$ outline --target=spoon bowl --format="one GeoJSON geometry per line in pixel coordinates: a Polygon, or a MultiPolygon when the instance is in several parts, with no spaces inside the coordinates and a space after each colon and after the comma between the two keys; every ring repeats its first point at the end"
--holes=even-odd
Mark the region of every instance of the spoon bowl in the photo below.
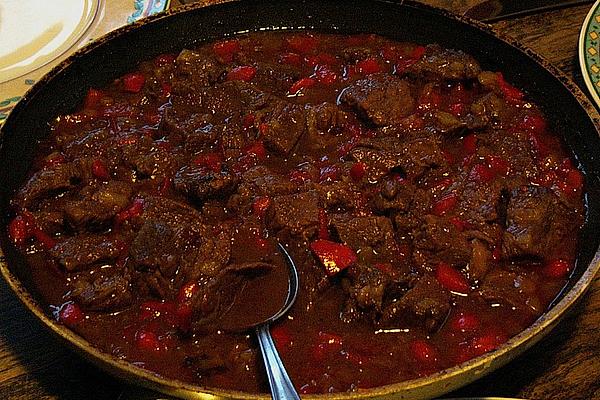
{"type": "Polygon", "coordinates": [[[289,278],[288,296],[282,308],[274,315],[255,327],[267,373],[273,399],[276,400],[294,400],[300,398],[289,377],[273,341],[270,331],[270,324],[286,314],[292,306],[297,296],[298,288],[298,275],[296,267],[288,252],[282,244],[278,242],[278,247],[285,259],[288,266],[289,278]]]}

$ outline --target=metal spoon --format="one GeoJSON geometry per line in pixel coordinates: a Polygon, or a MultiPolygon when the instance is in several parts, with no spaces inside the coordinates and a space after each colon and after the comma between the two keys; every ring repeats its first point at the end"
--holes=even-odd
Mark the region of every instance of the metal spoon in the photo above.
{"type": "Polygon", "coordinates": [[[273,400],[293,400],[299,398],[279,356],[270,333],[269,325],[286,314],[292,306],[296,298],[298,290],[298,276],[295,264],[286,250],[281,244],[277,243],[279,252],[285,260],[287,265],[286,270],[279,268],[270,271],[241,286],[229,308],[220,315],[217,322],[219,329],[232,332],[242,332],[254,330],[258,338],[271,389],[273,400]]]}
{"type": "Polygon", "coordinates": [[[289,279],[289,285],[287,298],[284,304],[280,310],[270,318],[256,326],[255,329],[261,349],[270,385],[273,400],[294,400],[300,398],[290,379],[274,344],[269,328],[270,324],[287,313],[293,304],[297,296],[298,288],[298,276],[295,264],[283,245],[278,242],[278,248],[286,259],[288,265],[289,279]]]}

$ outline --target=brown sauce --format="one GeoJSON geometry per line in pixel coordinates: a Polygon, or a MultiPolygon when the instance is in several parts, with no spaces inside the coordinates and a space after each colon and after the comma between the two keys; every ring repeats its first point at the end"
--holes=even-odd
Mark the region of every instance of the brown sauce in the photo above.
{"type": "Polygon", "coordinates": [[[92,88],[79,109],[54,121],[51,136],[41,145],[29,179],[11,201],[16,210],[8,231],[14,243],[29,260],[34,283],[59,320],[100,349],[160,375],[208,387],[256,392],[268,391],[257,343],[251,333],[232,333],[218,327],[224,316],[230,323],[249,324],[277,311],[287,291],[287,268],[274,243],[285,243],[300,272],[299,298],[287,316],[273,326],[273,337],[294,383],[302,393],[353,391],[426,376],[491,351],[536,321],[568,281],[577,249],[576,234],[583,221],[583,178],[540,111],[526,93],[508,83],[499,73],[484,71],[470,55],[432,45],[394,42],[374,35],[344,36],[298,33],[260,33],[221,41],[141,63],[139,68],[102,89],[92,88]]]}

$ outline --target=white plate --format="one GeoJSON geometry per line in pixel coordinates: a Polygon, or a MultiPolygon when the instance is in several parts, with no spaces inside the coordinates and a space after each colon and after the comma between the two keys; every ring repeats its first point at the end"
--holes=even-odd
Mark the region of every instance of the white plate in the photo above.
{"type": "Polygon", "coordinates": [[[10,111],[29,88],[42,76],[76,50],[93,40],[119,27],[168,8],[169,0],[0,0],[0,125],[4,122],[10,111]]]}
{"type": "Polygon", "coordinates": [[[93,22],[99,9],[99,0],[4,0],[0,5],[0,39],[4,45],[0,49],[0,83],[20,77],[45,65],[59,57],[80,41],[93,22]]]}

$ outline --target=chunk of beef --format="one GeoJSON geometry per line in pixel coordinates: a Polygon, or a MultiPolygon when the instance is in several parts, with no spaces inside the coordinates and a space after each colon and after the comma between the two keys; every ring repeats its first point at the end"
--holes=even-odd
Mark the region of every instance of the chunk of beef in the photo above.
{"type": "Polygon", "coordinates": [[[466,265],[472,257],[472,246],[465,233],[459,231],[455,225],[451,223],[444,217],[439,217],[431,215],[426,215],[422,217],[422,222],[418,229],[413,232],[415,252],[415,260],[418,265],[435,264],[440,261],[444,261],[454,265],[466,265]]]}
{"type": "Polygon", "coordinates": [[[450,294],[438,283],[436,279],[430,276],[423,276],[417,282],[405,295],[385,308],[379,323],[382,326],[402,326],[405,324],[418,324],[424,327],[430,332],[432,332],[439,328],[446,318],[451,308],[451,303],[450,294]]]}
{"type": "Polygon", "coordinates": [[[121,181],[110,181],[96,186],[89,186],[83,189],[80,193],[80,199],[67,202],[64,207],[64,214],[69,224],[77,229],[90,228],[88,229],[102,228],[106,227],[112,220],[114,216],[128,206],[130,197],[132,193],[131,185],[121,181]]]}
{"type": "Polygon", "coordinates": [[[463,80],[476,79],[481,70],[477,61],[471,56],[459,50],[445,49],[437,45],[428,45],[424,56],[406,70],[407,74],[428,80],[463,80]]]}
{"type": "Polygon", "coordinates": [[[184,111],[189,113],[210,114],[214,117],[214,123],[223,123],[234,115],[243,115],[264,108],[273,100],[273,96],[268,93],[261,91],[249,83],[241,81],[228,81],[216,85],[192,91],[179,94],[173,93],[171,100],[174,109],[184,111]]]}
{"type": "Polygon", "coordinates": [[[305,107],[307,115],[306,120],[308,133],[314,136],[318,135],[320,133],[336,133],[336,131],[344,127],[348,119],[348,114],[342,110],[337,105],[330,103],[323,103],[318,105],[306,105],[305,107]]]}
{"type": "Polygon", "coordinates": [[[292,66],[284,64],[274,64],[262,62],[258,62],[256,65],[256,73],[252,81],[254,83],[262,90],[282,96],[286,94],[290,86],[301,77],[300,70],[292,66]]]}
{"type": "Polygon", "coordinates": [[[297,191],[298,187],[289,180],[289,178],[272,172],[267,166],[259,165],[250,169],[243,174],[237,189],[237,192],[231,195],[227,203],[227,209],[238,211],[248,209],[257,196],[274,196],[293,193],[297,191]]]}
{"type": "Polygon", "coordinates": [[[572,236],[571,227],[576,223],[581,220],[579,216],[565,206],[554,193],[544,187],[534,186],[523,186],[515,189],[511,192],[506,213],[506,227],[503,237],[502,249],[504,257],[511,258],[533,257],[540,259],[550,258],[561,247],[561,243],[568,240],[572,236]]]}
{"type": "Polygon", "coordinates": [[[313,187],[319,195],[320,201],[325,207],[336,212],[343,210],[348,211],[354,210],[358,208],[363,204],[362,199],[362,195],[355,185],[349,182],[343,181],[337,181],[337,182],[318,184],[314,184],[313,187]]]}
{"type": "Polygon", "coordinates": [[[191,85],[196,88],[200,87],[209,86],[217,82],[220,76],[225,73],[225,66],[218,62],[215,58],[208,54],[198,52],[191,50],[184,49],[178,56],[176,60],[176,71],[174,83],[177,84],[191,85]]]}
{"type": "Polygon", "coordinates": [[[468,267],[469,277],[473,283],[481,282],[485,277],[492,267],[491,263],[492,261],[492,254],[486,243],[478,239],[471,240],[472,248],[472,255],[468,267]]]}
{"type": "Polygon", "coordinates": [[[129,253],[138,254],[134,259],[139,261],[138,269],[154,271],[162,275],[164,269],[165,276],[170,277],[174,274],[174,287],[178,287],[183,284],[197,279],[202,276],[213,276],[228,263],[231,254],[230,243],[230,232],[224,230],[217,235],[208,227],[202,223],[202,216],[197,210],[184,204],[169,199],[153,196],[144,197],[143,213],[139,218],[140,230],[129,253]],[[160,254],[162,250],[151,248],[145,241],[157,241],[162,238],[161,246],[170,246],[173,258],[177,261],[172,263],[168,260],[164,267],[160,264],[160,260],[164,258],[164,254],[160,254]],[[161,236],[161,231],[166,232],[166,237],[161,236]]]}
{"type": "Polygon", "coordinates": [[[131,284],[133,292],[136,293],[138,298],[151,297],[166,300],[171,300],[176,296],[179,286],[175,285],[173,281],[163,276],[159,270],[147,270],[145,271],[135,270],[130,271],[131,277],[131,284]]]}
{"type": "Polygon", "coordinates": [[[398,176],[386,176],[377,185],[380,190],[377,191],[371,199],[370,203],[374,211],[378,213],[386,213],[392,211],[408,212],[415,195],[415,186],[406,181],[398,179],[398,176]]]}
{"type": "Polygon", "coordinates": [[[101,268],[94,271],[94,274],[78,274],[71,279],[69,284],[70,292],[70,297],[85,309],[96,311],[117,311],[131,304],[133,298],[128,273],[114,268],[101,268]]]}
{"type": "Polygon", "coordinates": [[[213,275],[226,264],[230,256],[230,243],[227,237],[227,232],[223,235],[214,235],[209,228],[199,224],[169,224],[164,221],[154,221],[150,220],[145,222],[133,242],[129,252],[132,261],[138,270],[160,271],[161,276],[171,279],[177,274],[177,283],[182,284],[195,279],[202,275],[213,275]]]}
{"type": "Polygon", "coordinates": [[[36,223],[42,231],[53,236],[57,233],[63,232],[64,224],[64,216],[62,211],[54,210],[50,208],[34,212],[32,214],[36,223]]]}
{"type": "Polygon", "coordinates": [[[318,196],[316,192],[312,191],[303,193],[278,196],[274,197],[272,202],[267,212],[267,218],[269,226],[278,231],[284,230],[293,235],[301,235],[306,239],[312,237],[318,231],[319,217],[319,209],[318,196]]]}
{"type": "Polygon", "coordinates": [[[56,244],[49,252],[52,257],[56,258],[61,265],[68,271],[83,270],[101,262],[110,262],[116,259],[120,254],[122,250],[122,245],[116,241],[102,235],[85,234],[69,238],[56,244]]]}
{"type": "Polygon", "coordinates": [[[342,52],[342,56],[345,61],[351,63],[355,63],[362,60],[369,58],[373,55],[373,50],[369,48],[365,47],[360,47],[356,46],[354,47],[349,47],[345,48],[342,52]]]}
{"type": "Polygon", "coordinates": [[[483,281],[477,294],[487,301],[502,304],[509,307],[513,307],[521,312],[529,313],[532,317],[537,316],[544,311],[544,307],[537,295],[537,286],[531,274],[524,271],[508,271],[499,269],[495,269],[488,274],[483,281]]]}
{"type": "Polygon", "coordinates": [[[493,126],[502,121],[508,121],[514,113],[514,109],[506,104],[505,100],[495,93],[488,93],[477,99],[472,103],[470,109],[473,116],[478,119],[480,125],[493,126]]]}
{"type": "Polygon", "coordinates": [[[168,108],[161,122],[160,128],[161,132],[171,135],[177,134],[185,137],[186,144],[189,142],[195,144],[194,148],[200,149],[214,143],[218,136],[218,131],[214,129],[213,120],[211,114],[195,113],[190,113],[176,109],[168,108]]]}
{"type": "MultiPolygon", "coordinates": [[[[91,157],[108,156],[110,155],[105,153],[113,153],[112,149],[107,148],[107,142],[114,138],[114,134],[109,128],[103,127],[91,131],[87,130],[78,133],[76,137],[70,136],[57,136],[57,143],[61,146],[62,152],[68,159],[75,159],[83,157],[91,157]]],[[[114,157],[108,157],[112,159],[114,157]]]]}
{"type": "Polygon", "coordinates": [[[273,104],[257,113],[257,119],[262,122],[261,131],[266,147],[273,151],[282,155],[288,155],[305,131],[306,127],[306,115],[303,107],[296,104],[281,101],[273,104]]]}
{"type": "Polygon", "coordinates": [[[340,146],[347,137],[342,134],[345,130],[352,115],[340,109],[337,105],[330,103],[321,103],[323,104],[313,105],[309,104],[305,105],[306,115],[306,133],[298,146],[316,151],[340,146]]]}
{"type": "Polygon", "coordinates": [[[419,218],[411,212],[398,212],[393,215],[393,224],[399,238],[412,238],[413,232],[417,231],[421,223],[421,219],[419,218]]]}
{"type": "Polygon", "coordinates": [[[40,170],[34,174],[16,194],[13,199],[13,203],[19,207],[35,209],[35,203],[42,198],[71,190],[81,183],[90,175],[88,167],[90,163],[86,159],[72,162],[59,164],[53,167],[40,170]]]}
{"type": "Polygon", "coordinates": [[[444,111],[436,110],[433,114],[433,127],[436,131],[441,133],[445,135],[457,135],[463,133],[467,127],[467,123],[456,116],[450,113],[444,111]]]}
{"type": "Polygon", "coordinates": [[[487,185],[477,182],[468,182],[464,187],[458,203],[458,209],[464,211],[464,215],[471,220],[476,220],[484,222],[495,222],[499,221],[503,201],[504,185],[502,182],[493,182],[487,185]]]}
{"type": "Polygon", "coordinates": [[[350,154],[353,160],[366,163],[367,169],[367,174],[370,180],[379,180],[382,176],[386,175],[393,169],[398,169],[410,179],[415,179],[421,176],[429,169],[447,165],[442,152],[440,139],[434,136],[424,136],[402,139],[391,137],[381,137],[366,139],[362,139],[350,154]]]}
{"type": "Polygon", "coordinates": [[[137,172],[139,178],[148,178],[154,175],[171,170],[176,163],[173,154],[165,148],[157,145],[150,137],[145,136],[132,143],[121,146],[123,159],[126,164],[127,164],[137,172]]]}
{"type": "Polygon", "coordinates": [[[250,169],[242,175],[242,181],[241,186],[248,187],[255,193],[252,194],[267,195],[272,195],[291,194],[296,190],[296,186],[286,177],[273,172],[267,167],[260,165],[250,169]]]}
{"type": "Polygon", "coordinates": [[[488,153],[496,157],[500,157],[505,160],[511,172],[522,171],[525,173],[519,177],[511,173],[509,177],[513,180],[520,178],[524,184],[528,176],[534,176],[539,169],[534,150],[531,143],[531,138],[527,132],[518,131],[488,130],[486,135],[478,135],[478,147],[480,147],[480,152],[488,153]],[[506,161],[510,159],[510,164],[506,161]]]}
{"type": "Polygon", "coordinates": [[[415,103],[411,93],[410,85],[406,82],[390,75],[381,73],[369,75],[368,77],[357,81],[343,91],[340,97],[341,102],[354,108],[372,123],[378,126],[392,125],[398,123],[413,112],[415,103]]]}
{"type": "Polygon", "coordinates": [[[217,172],[208,169],[202,166],[189,165],[183,167],[176,173],[173,181],[175,189],[185,195],[193,199],[200,201],[204,201],[208,199],[226,196],[235,191],[238,181],[234,175],[224,170],[217,172]]]}
{"type": "Polygon", "coordinates": [[[343,307],[342,315],[342,319],[348,322],[357,319],[367,317],[373,321],[377,321],[383,308],[384,299],[386,288],[391,282],[390,278],[377,269],[363,264],[357,264],[348,268],[347,273],[348,278],[343,283],[342,287],[348,296],[343,307]]]}
{"type": "Polygon", "coordinates": [[[342,216],[331,219],[331,224],[339,237],[343,242],[355,250],[360,252],[362,257],[368,257],[372,254],[372,258],[381,261],[393,261],[397,256],[398,247],[394,237],[394,233],[391,222],[388,218],[380,216],[372,217],[358,217],[350,218],[342,216]]]}
{"type": "Polygon", "coordinates": [[[172,226],[158,221],[150,220],[145,221],[131,245],[129,251],[130,262],[132,262],[138,270],[159,270],[163,276],[168,278],[173,277],[180,265],[186,266],[194,263],[195,259],[193,252],[187,251],[191,248],[198,247],[201,238],[193,236],[196,232],[191,231],[188,226],[184,225],[180,227],[172,226]]]}

